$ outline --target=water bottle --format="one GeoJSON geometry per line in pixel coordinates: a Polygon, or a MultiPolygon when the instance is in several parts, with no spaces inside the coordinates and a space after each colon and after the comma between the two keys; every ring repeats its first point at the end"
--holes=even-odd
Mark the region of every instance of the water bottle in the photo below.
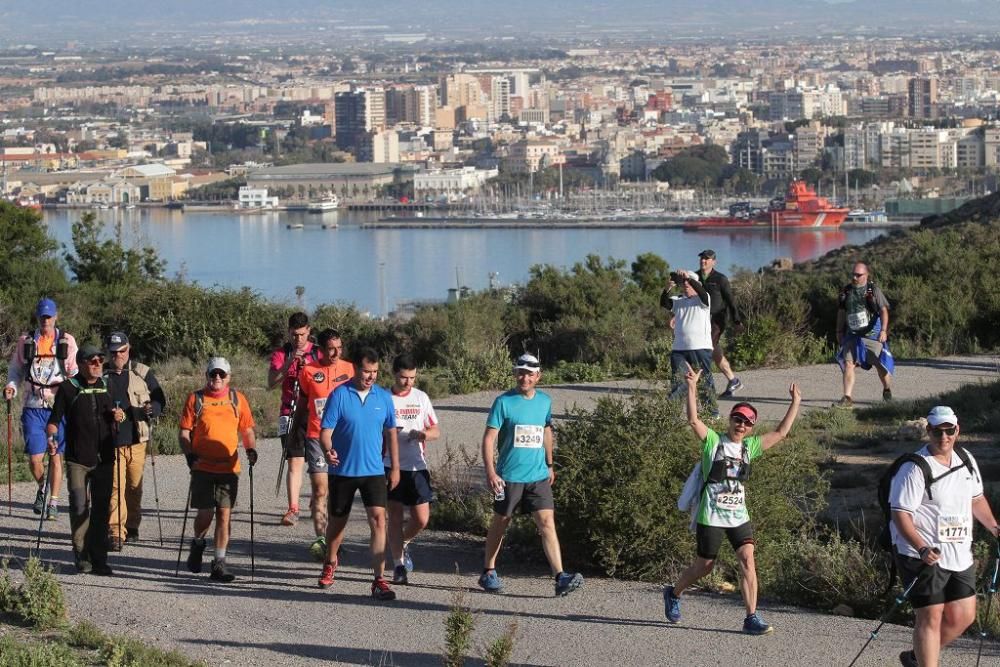
{"type": "Polygon", "coordinates": [[[500,487],[500,490],[494,493],[494,500],[498,502],[504,501],[506,497],[505,490],[505,485],[500,487]]]}

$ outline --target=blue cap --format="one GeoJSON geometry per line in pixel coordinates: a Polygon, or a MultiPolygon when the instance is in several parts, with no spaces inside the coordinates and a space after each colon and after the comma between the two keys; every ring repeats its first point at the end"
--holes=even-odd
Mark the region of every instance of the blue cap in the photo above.
{"type": "Polygon", "coordinates": [[[36,317],[55,317],[57,312],[56,305],[54,301],[48,298],[42,298],[38,303],[36,307],[36,317]]]}

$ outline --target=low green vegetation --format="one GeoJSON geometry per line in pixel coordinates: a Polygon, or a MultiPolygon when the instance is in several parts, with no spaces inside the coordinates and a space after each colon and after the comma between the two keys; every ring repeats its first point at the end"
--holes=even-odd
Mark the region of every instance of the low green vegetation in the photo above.
{"type": "MultiPolygon", "coordinates": [[[[470,663],[469,655],[473,648],[473,634],[476,622],[476,614],[466,605],[464,593],[458,592],[454,597],[450,611],[445,620],[445,644],[442,660],[443,667],[463,667],[470,663]]],[[[516,621],[512,621],[502,633],[484,645],[481,650],[482,662],[486,667],[507,667],[510,663],[515,646],[518,626],[516,621]]]]}

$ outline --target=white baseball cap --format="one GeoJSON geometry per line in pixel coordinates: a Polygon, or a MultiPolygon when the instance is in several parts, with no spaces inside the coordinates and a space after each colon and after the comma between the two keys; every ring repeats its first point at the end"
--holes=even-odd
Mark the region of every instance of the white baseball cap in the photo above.
{"type": "Polygon", "coordinates": [[[958,419],[953,409],[947,406],[936,406],[931,409],[927,416],[927,421],[930,426],[937,426],[944,424],[958,425],[958,419]]]}
{"type": "Polygon", "coordinates": [[[526,353],[519,356],[514,366],[514,370],[527,370],[533,372],[537,372],[541,370],[540,363],[538,359],[534,356],[526,353]]]}
{"type": "Polygon", "coordinates": [[[228,361],[223,357],[213,357],[209,359],[206,371],[206,375],[210,373],[214,370],[223,370],[227,375],[231,375],[231,367],[228,361]]]}

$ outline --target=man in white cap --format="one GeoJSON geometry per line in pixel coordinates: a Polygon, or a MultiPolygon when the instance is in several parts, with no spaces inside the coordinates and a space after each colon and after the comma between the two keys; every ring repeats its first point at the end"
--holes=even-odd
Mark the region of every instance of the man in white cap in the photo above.
{"type": "Polygon", "coordinates": [[[555,479],[551,406],[550,396],[535,389],[541,375],[540,361],[533,355],[523,354],[517,360],[514,370],[517,386],[496,398],[488,417],[482,443],[482,451],[488,486],[494,494],[494,514],[487,536],[483,571],[478,583],[486,592],[500,592],[502,587],[495,565],[505,531],[519,505],[522,513],[531,513],[538,529],[544,551],[554,577],[555,595],[564,596],[583,585],[583,577],[578,573],[564,572],[554,517],[554,503],[552,488],[555,479]],[[498,438],[500,444],[494,461],[494,452],[498,438]]]}
{"type": "Polygon", "coordinates": [[[970,453],[956,444],[960,431],[957,416],[949,406],[935,406],[927,416],[928,445],[917,451],[910,462],[903,463],[892,480],[889,497],[892,514],[891,535],[905,590],[917,578],[908,598],[915,611],[913,650],[900,653],[899,660],[905,666],[938,665],[941,649],[963,634],[976,618],[976,572],[972,553],[973,517],[994,536],[1000,536],[1000,527],[983,492],[983,484],[977,463],[970,453]]]}
{"type": "Polygon", "coordinates": [[[671,279],[661,296],[661,306],[672,312],[671,327],[675,330],[671,354],[671,396],[677,396],[685,386],[684,376],[688,367],[701,370],[699,389],[701,394],[699,402],[703,409],[714,415],[718,415],[717,396],[711,368],[713,349],[711,314],[711,298],[695,273],[688,271],[671,272],[671,279]],[[669,292],[677,286],[682,294],[672,296],[669,292]]]}
{"type": "Polygon", "coordinates": [[[230,514],[236,503],[240,469],[238,447],[241,441],[251,468],[257,460],[253,417],[249,403],[242,393],[230,387],[231,369],[229,362],[224,357],[214,357],[209,360],[206,370],[206,386],[188,396],[180,420],[179,442],[191,469],[190,495],[191,505],[197,512],[194,523],[194,537],[187,563],[190,572],[199,573],[202,569],[202,558],[206,545],[205,537],[215,518],[214,559],[211,565],[210,579],[226,583],[236,579],[226,567],[226,552],[229,540],[230,514]]]}

